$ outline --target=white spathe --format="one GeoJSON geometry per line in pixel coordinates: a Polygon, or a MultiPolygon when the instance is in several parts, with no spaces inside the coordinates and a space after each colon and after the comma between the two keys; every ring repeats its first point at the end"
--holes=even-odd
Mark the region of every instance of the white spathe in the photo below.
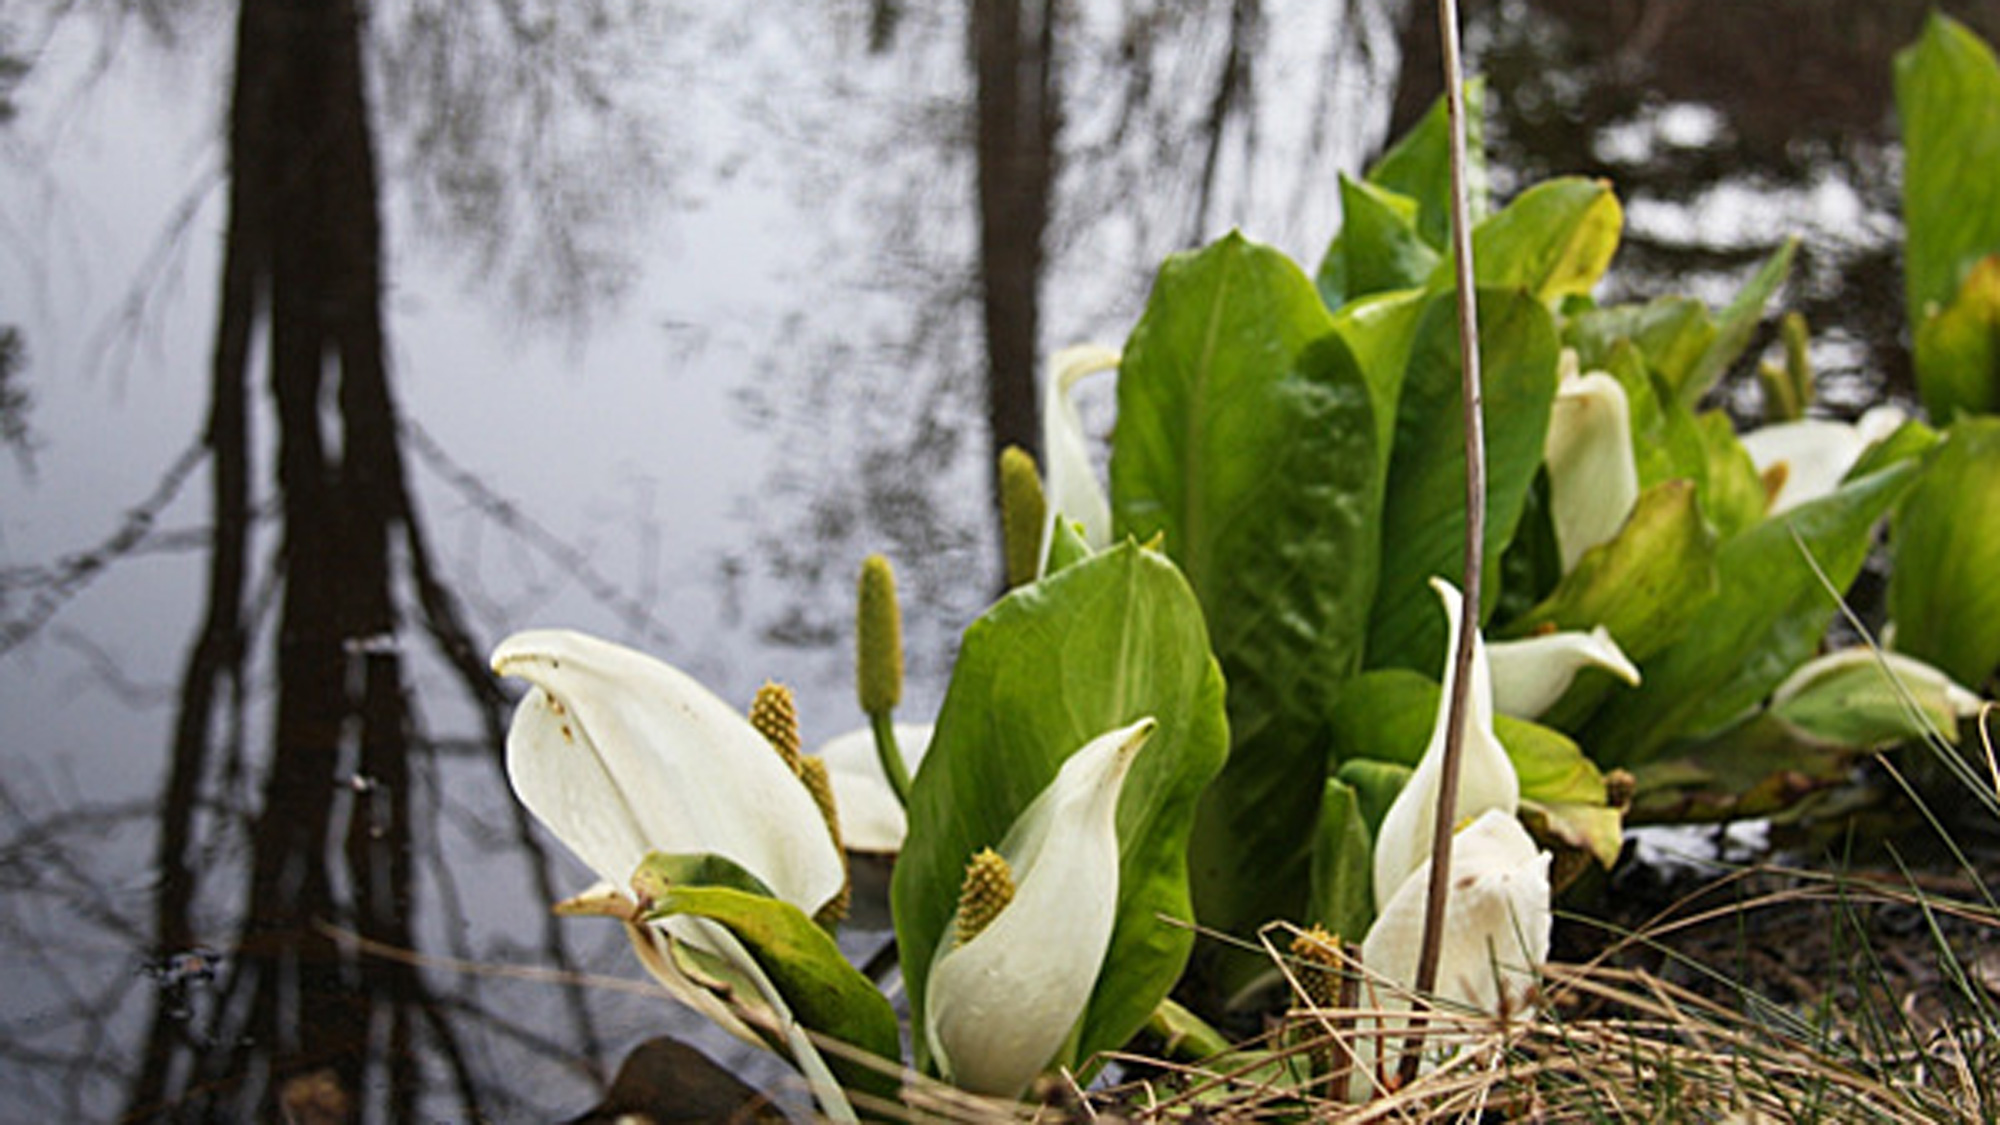
{"type": "MultiPolygon", "coordinates": [[[[507,767],[515,792],[526,807],[603,880],[624,889],[648,852],[711,853],[732,860],[763,881],[776,896],[811,915],[840,892],[845,880],[841,856],[810,793],[742,714],[676,668],[631,649],[570,630],[534,630],[503,640],[491,659],[495,671],[533,684],[516,711],[507,742],[507,767]]],[[[703,944],[694,927],[684,936],[703,944]]]]}
{"type": "Polygon", "coordinates": [[[1583,668],[1600,667],[1633,687],[1642,682],[1638,668],[1629,660],[1604,626],[1600,625],[1587,632],[1565,631],[1487,645],[1495,709],[1501,714],[1531,720],[1543,714],[1563,696],[1583,668]]]}
{"type": "Polygon", "coordinates": [[[1768,476],[1775,471],[1784,473],[1782,483],[1770,499],[1767,514],[1773,516],[1833,492],[1869,446],[1895,432],[1908,418],[1900,408],[1887,404],[1869,409],[1853,424],[1824,419],[1805,419],[1765,426],[1742,434],[1740,440],[1760,475],[1768,476]]]}
{"type": "MultiPolygon", "coordinates": [[[[838,813],[843,844],[852,852],[875,854],[899,853],[907,830],[906,812],[882,771],[872,729],[864,727],[831,739],[816,752],[826,763],[838,813]]],[[[933,724],[894,723],[896,741],[910,776],[916,776],[934,733],[933,724]]]]}
{"type": "MultiPolygon", "coordinates": [[[[1454,835],[1437,979],[1432,995],[1447,1015],[1518,1016],[1528,1009],[1536,969],[1548,956],[1552,925],[1549,854],[1539,850],[1513,814],[1491,808],[1454,835]]],[[[1401,883],[1379,914],[1362,944],[1362,963],[1367,975],[1359,1007],[1386,1012],[1409,1011],[1419,957],[1431,866],[1428,859],[1401,883]]],[[[1392,1058],[1403,1040],[1383,1033],[1405,1027],[1406,1020],[1362,1020],[1355,1043],[1358,1064],[1350,1089],[1358,1099],[1376,1092],[1377,1067],[1386,1041],[1392,1058]]]]}
{"type": "Polygon", "coordinates": [[[1082,525],[1084,541],[1095,550],[1110,545],[1112,519],[1108,495],[1093,470],[1082,421],[1071,393],[1077,382],[1089,375],[1117,368],[1121,360],[1120,352],[1097,345],[1082,345],[1061,349],[1051,359],[1042,404],[1043,445],[1047,462],[1047,502],[1049,517],[1043,534],[1042,553],[1044,560],[1053,537],[1054,521],[1059,518],[1082,525]]]}
{"type": "Polygon", "coordinates": [[[1574,352],[1564,351],[1568,371],[1559,384],[1545,438],[1544,457],[1548,472],[1552,523],[1565,575],[1572,570],[1585,552],[1614,538],[1626,522],[1640,492],[1633,446],[1628,399],[1623,387],[1612,375],[1599,371],[1576,375],[1574,352]]]}
{"type": "MultiPolygon", "coordinates": [[[[748,719],[683,672],[632,649],[573,631],[536,629],[509,637],[492,653],[492,669],[534,685],[517,708],[507,741],[507,766],[518,799],[604,881],[598,899],[631,899],[630,880],[648,852],[709,853],[729,858],[762,881],[777,897],[811,915],[841,891],[847,879],[842,857],[810,792],[748,719]]],[[[734,933],[708,920],[684,916],[644,925],[627,917],[627,932],[643,966],[672,994],[747,1043],[765,1045],[729,1002],[693,975],[675,954],[673,940],[721,958],[750,983],[777,1022],[778,1030],[828,1118],[846,1123],[857,1119],[839,1083],[775,986],[734,933]]]]}
{"type": "Polygon", "coordinates": [[[925,996],[924,1035],[944,1077],[970,1092],[1006,1097],[1018,1095],[1055,1059],[1090,1000],[1115,926],[1119,889],[1118,798],[1132,762],[1158,725],[1151,717],[1096,737],[1068,758],[1050,784],[1020,814],[997,849],[1010,867],[1016,888],[1011,902],[970,941],[957,945],[955,915],[931,963],[925,996]]]}
{"type": "MultiPolygon", "coordinates": [[[[1449,721],[1448,716],[1454,678],[1453,655],[1463,622],[1462,595],[1451,583],[1435,577],[1430,583],[1441,599],[1449,623],[1442,691],[1430,741],[1408,782],[1391,804],[1378,831],[1373,858],[1373,887],[1378,913],[1412,871],[1429,861],[1449,721]]],[[[1456,819],[1463,820],[1495,808],[1512,815],[1519,806],[1519,777],[1493,729],[1493,692],[1485,647],[1475,628],[1463,741],[1456,819]]]]}

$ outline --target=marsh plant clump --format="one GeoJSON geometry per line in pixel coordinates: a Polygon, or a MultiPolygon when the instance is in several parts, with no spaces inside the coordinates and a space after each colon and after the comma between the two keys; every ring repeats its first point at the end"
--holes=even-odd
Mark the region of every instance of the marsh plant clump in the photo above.
{"type": "MultiPolygon", "coordinates": [[[[1238,233],[1167,260],[1125,345],[1060,351],[1046,376],[1044,473],[1019,449],[1002,455],[1009,590],[967,628],[938,714],[902,721],[900,618],[889,561],[870,557],[858,581],[857,684],[867,728],[808,753],[786,695],[773,689],[745,716],[654,657],[572,633],[531,631],[502,643],[494,667],[535,685],[516,716],[508,760],[520,799],[607,883],[568,908],[618,918],[650,973],[734,1034],[788,1057],[828,1119],[990,1119],[1052,1106],[1135,1119],[1898,1120],[1992,1115],[1997,974],[1968,950],[1991,941],[1998,909],[1962,848],[1944,877],[1734,873],[1715,891],[1633,917],[1630,827],[1807,817],[1867,762],[1895,777],[1897,745],[1951,764],[1985,817],[2000,807],[2000,777],[1968,765],[1968,748],[1990,750],[1989,693],[2000,654],[2000,239],[2000,143],[2000,66],[1977,38],[1938,16],[1896,68],[1907,159],[1910,309],[1925,408],[1873,410],[1857,423],[1802,416],[1814,398],[1801,320],[1785,322],[1785,361],[1762,372],[1774,414],[1745,432],[1708,403],[1782,293],[1794,249],[1781,244],[1722,309],[1682,296],[1600,305],[1624,219],[1613,184],[1559,177],[1495,202],[1467,175],[1456,103],[1439,106],[1362,177],[1340,180],[1344,222],[1313,271],[1238,233]],[[847,960],[831,936],[854,890],[848,854],[895,857],[888,894],[904,1008],[847,960]],[[1116,380],[1117,424],[1103,481],[1069,392],[1086,376],[1116,380]],[[1887,627],[1829,629],[1885,527],[1887,627]],[[1757,962],[1765,920],[1813,910],[1822,965],[1757,962]],[[1918,941],[1882,942],[1888,916],[1913,920],[1918,941]],[[1995,154],[1983,162],[1941,158],[1937,146],[1995,154]]],[[[1461,89],[1474,121],[1485,90],[1461,89]]]]}

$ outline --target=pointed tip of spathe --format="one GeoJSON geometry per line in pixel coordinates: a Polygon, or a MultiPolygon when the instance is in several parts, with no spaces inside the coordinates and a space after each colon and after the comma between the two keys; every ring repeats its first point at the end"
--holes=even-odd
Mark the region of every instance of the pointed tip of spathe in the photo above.
{"type": "Polygon", "coordinates": [[[557,628],[536,628],[513,633],[498,643],[489,655],[489,668],[498,675],[526,678],[520,669],[533,664],[558,665],[562,660],[586,658],[594,649],[610,650],[615,647],[604,641],[573,630],[557,628]]]}
{"type": "Polygon", "coordinates": [[[1092,787],[1107,787],[1115,792],[1140,752],[1144,749],[1158,728],[1158,720],[1152,716],[1146,716],[1126,726],[1110,730],[1093,738],[1064,761],[1058,775],[1066,773],[1081,783],[1086,778],[1095,779],[1084,783],[1092,787]]]}
{"type": "Polygon", "coordinates": [[[1465,598],[1459,586],[1451,580],[1441,575],[1433,575],[1429,580],[1430,587],[1438,597],[1445,611],[1450,631],[1455,634],[1459,623],[1464,614],[1465,598]]]}
{"type": "Polygon", "coordinates": [[[1101,802],[1105,811],[1114,806],[1134,763],[1159,726],[1156,717],[1146,716],[1126,726],[1107,731],[1091,739],[1063,760],[1050,791],[1066,794],[1061,800],[1091,802],[1101,802]]]}
{"type": "Polygon", "coordinates": [[[1643,679],[1641,671],[1623,651],[1605,625],[1599,624],[1592,629],[1588,635],[1594,651],[1600,658],[1597,665],[1630,686],[1636,687],[1642,685],[1643,679]]]}
{"type": "Polygon", "coordinates": [[[489,667],[496,674],[505,676],[514,674],[512,670],[525,662],[546,658],[550,650],[561,643],[562,630],[546,629],[531,629],[513,633],[499,642],[489,654],[489,667]]]}
{"type": "Polygon", "coordinates": [[[1149,715],[1142,718],[1120,731],[1121,737],[1121,751],[1134,754],[1146,744],[1158,728],[1158,719],[1149,715]]]}
{"type": "Polygon", "coordinates": [[[1116,741],[1115,762],[1112,768],[1114,775],[1121,775],[1130,768],[1140,752],[1146,747],[1159,727],[1158,720],[1152,716],[1146,716],[1127,726],[1114,731],[1111,736],[1116,741]]]}

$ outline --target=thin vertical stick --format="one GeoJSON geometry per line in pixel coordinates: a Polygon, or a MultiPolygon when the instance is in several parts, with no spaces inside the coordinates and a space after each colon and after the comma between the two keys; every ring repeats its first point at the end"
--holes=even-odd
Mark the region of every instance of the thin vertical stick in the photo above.
{"type": "MultiPolygon", "coordinates": [[[[1477,321],[1466,170],[1465,119],[1456,1],[1440,0],[1438,5],[1450,141],[1452,232],[1459,323],[1466,478],[1463,603],[1453,662],[1453,681],[1448,706],[1448,723],[1432,846],[1432,859],[1422,940],[1414,988],[1419,997],[1430,994],[1436,986],[1450,873],[1461,758],[1474,640],[1479,625],[1486,498],[1485,461],[1477,321]]],[[[1414,1036],[1400,1063],[1399,1078],[1404,1085],[1415,1079],[1422,1055],[1414,1036]]]]}

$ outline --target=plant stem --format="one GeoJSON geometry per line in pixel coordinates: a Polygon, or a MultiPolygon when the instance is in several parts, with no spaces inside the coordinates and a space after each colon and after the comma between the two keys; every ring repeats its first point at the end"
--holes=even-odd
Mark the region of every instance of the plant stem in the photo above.
{"type": "Polygon", "coordinates": [[[891,712],[885,710],[874,713],[869,716],[880,766],[899,804],[906,808],[909,800],[910,778],[894,732],[891,712]]]}
{"type": "Polygon", "coordinates": [[[1194,1062],[1218,1058],[1230,1052],[1235,1046],[1227,1037],[1185,1007],[1171,999],[1162,999],[1147,1022],[1147,1029],[1162,1039],[1164,1056],[1194,1062]]]}
{"type": "MultiPolygon", "coordinates": [[[[1435,990],[1450,879],[1451,855],[1472,657],[1481,604],[1486,491],[1477,319],[1466,168],[1464,88],[1460,54],[1456,0],[1439,0],[1438,6],[1450,140],[1452,234],[1459,327],[1466,474],[1463,607],[1453,662],[1452,689],[1448,703],[1448,723],[1432,846],[1432,856],[1422,940],[1414,986],[1418,1001],[1435,990]]],[[[1415,1079],[1421,1058],[1420,1035],[1413,1036],[1399,1066],[1403,1084],[1415,1079]]]]}

